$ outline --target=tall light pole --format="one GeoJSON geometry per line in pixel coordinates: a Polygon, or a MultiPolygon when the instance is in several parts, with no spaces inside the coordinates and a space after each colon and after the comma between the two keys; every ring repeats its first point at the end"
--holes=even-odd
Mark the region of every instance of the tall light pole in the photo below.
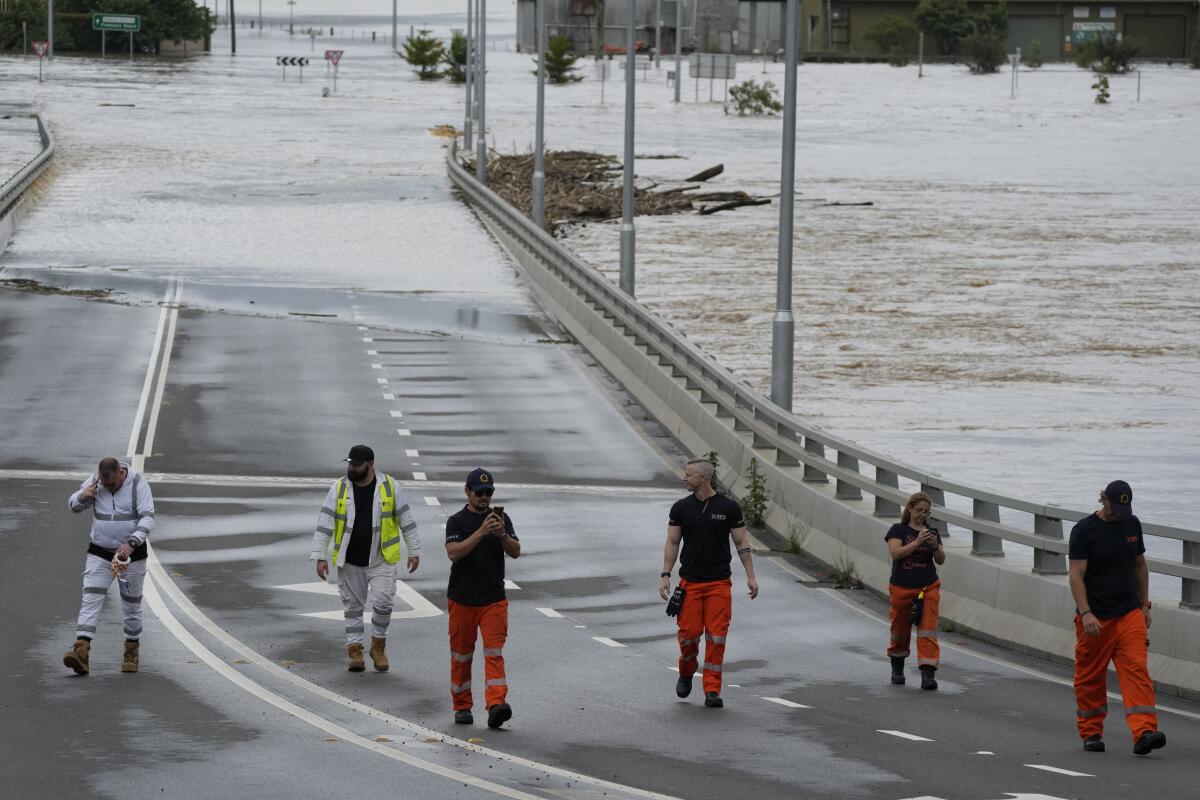
{"type": "Polygon", "coordinates": [[[392,36],[392,41],[393,51],[396,51],[398,46],[397,30],[398,20],[398,0],[393,0],[392,36]]]}
{"type": "Polygon", "coordinates": [[[786,411],[792,411],[793,389],[794,319],[792,311],[792,272],[795,177],[797,50],[797,0],[787,0],[786,15],[784,108],[777,276],[777,306],[772,329],[772,367],[771,400],[786,411]]]}
{"type": "Polygon", "coordinates": [[[479,43],[478,62],[478,82],[477,86],[478,114],[476,177],[481,183],[486,184],[487,178],[486,158],[487,154],[486,129],[486,0],[479,0],[480,4],[477,20],[477,26],[479,43]]]}
{"type": "Polygon", "coordinates": [[[681,55],[683,32],[683,0],[675,0],[676,12],[675,45],[675,72],[674,103],[680,103],[682,71],[681,60],[681,55]]]}
{"type": "Polygon", "coordinates": [[[257,23],[258,27],[258,37],[261,38],[262,32],[262,0],[259,0],[258,11],[258,19],[257,23]]]}
{"type": "Polygon", "coordinates": [[[661,0],[655,0],[655,68],[658,69],[661,67],[661,25],[662,21],[661,16],[661,0]]]}
{"type": "Polygon", "coordinates": [[[473,149],[472,123],[474,114],[473,103],[474,61],[474,7],[476,0],[467,0],[467,16],[466,39],[467,40],[465,93],[464,148],[468,152],[473,149]]]}
{"type": "Polygon", "coordinates": [[[294,5],[296,4],[296,0],[287,0],[287,4],[289,5],[289,35],[294,35],[294,5]]]}
{"type": "Polygon", "coordinates": [[[49,59],[53,59],[54,55],[54,4],[53,0],[48,0],[47,25],[48,34],[47,37],[48,44],[47,55],[49,59]]]}
{"type": "Polygon", "coordinates": [[[635,51],[636,23],[636,0],[629,0],[626,39],[626,80],[623,182],[623,213],[620,231],[620,262],[619,287],[631,297],[635,296],[635,247],[634,208],[634,132],[636,57],[635,51]]]}
{"type": "Polygon", "coordinates": [[[231,39],[231,55],[236,55],[236,28],[235,5],[234,0],[229,0],[228,6],[229,16],[229,23],[231,39]]]}
{"type": "Polygon", "coordinates": [[[535,0],[536,4],[535,16],[538,66],[537,81],[535,152],[534,168],[532,179],[532,220],[540,228],[544,227],[544,189],[545,185],[544,154],[545,79],[546,37],[544,13],[546,0],[535,0]]]}

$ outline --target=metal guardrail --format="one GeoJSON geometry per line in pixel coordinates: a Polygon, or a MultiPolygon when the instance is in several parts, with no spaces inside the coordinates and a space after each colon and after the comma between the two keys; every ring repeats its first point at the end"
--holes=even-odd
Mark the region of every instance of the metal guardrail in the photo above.
{"type": "MultiPolygon", "coordinates": [[[[934,519],[944,536],[951,524],[972,532],[972,554],[985,557],[1004,557],[1003,542],[1007,541],[1033,548],[1035,574],[1066,574],[1068,545],[1064,538],[1063,521],[1076,521],[1092,513],[1031,502],[969,487],[872,451],[804,423],[737,379],[727,369],[567,250],[561,244],[469,174],[457,160],[457,142],[448,151],[449,176],[471,204],[505,230],[554,275],[673,374],[687,389],[699,391],[701,402],[711,405],[714,415],[732,419],[734,429],[751,435],[754,448],[776,449],[776,465],[802,467],[804,482],[836,481],[835,496],[843,500],[861,500],[864,492],[873,497],[875,516],[896,518],[909,493],[899,490],[899,477],[915,482],[934,500],[934,519]],[[1032,526],[1026,530],[1001,520],[1002,510],[1030,516],[1032,526]],[[946,506],[947,496],[970,502],[972,513],[961,513],[946,506]]],[[[1200,531],[1143,523],[1144,534],[1182,541],[1184,554],[1180,562],[1147,557],[1149,571],[1182,579],[1180,605],[1185,608],[1200,609],[1200,531]]]]}
{"type": "Polygon", "coordinates": [[[54,154],[56,145],[54,137],[39,111],[33,115],[36,119],[42,144],[42,151],[23,167],[10,179],[0,187],[0,218],[6,216],[20,199],[24,192],[47,168],[54,154]]]}

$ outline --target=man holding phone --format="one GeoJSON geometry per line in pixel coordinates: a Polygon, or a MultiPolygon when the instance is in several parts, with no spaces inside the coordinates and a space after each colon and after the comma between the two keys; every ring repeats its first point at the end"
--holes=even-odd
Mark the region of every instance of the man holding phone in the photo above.
{"type": "Polygon", "coordinates": [[[485,705],[488,711],[488,728],[498,728],[512,716],[512,709],[506,701],[507,685],[502,651],[507,637],[508,605],[504,589],[505,557],[518,558],[522,550],[511,521],[502,507],[490,505],[495,489],[493,475],[482,467],[469,472],[464,489],[467,501],[464,508],[449,518],[446,527],[446,552],[452,563],[447,591],[451,658],[451,689],[455,724],[473,724],[473,698],[471,690],[472,666],[476,640],[482,633],[485,659],[485,705]]]}

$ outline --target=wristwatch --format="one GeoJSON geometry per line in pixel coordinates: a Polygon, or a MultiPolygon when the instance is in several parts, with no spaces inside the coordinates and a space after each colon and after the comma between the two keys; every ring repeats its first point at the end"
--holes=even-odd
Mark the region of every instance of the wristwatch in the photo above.
{"type": "Polygon", "coordinates": [[[665,571],[660,574],[660,578],[670,577],[671,573],[670,571],[665,571]]]}
{"type": "Polygon", "coordinates": [[[1151,601],[1147,600],[1142,606],[1142,608],[1146,610],[1150,610],[1152,608],[1152,604],[1151,601]]]}

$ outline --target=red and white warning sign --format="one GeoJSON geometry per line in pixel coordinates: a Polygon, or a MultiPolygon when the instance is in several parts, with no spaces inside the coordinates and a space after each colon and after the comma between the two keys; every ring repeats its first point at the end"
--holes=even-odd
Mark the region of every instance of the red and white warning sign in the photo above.
{"type": "Polygon", "coordinates": [[[38,58],[40,59],[44,58],[49,48],[49,41],[43,40],[38,40],[30,42],[38,58]]]}
{"type": "Polygon", "coordinates": [[[325,60],[332,62],[333,66],[337,66],[344,52],[343,50],[326,50],[324,53],[325,60]]]}

